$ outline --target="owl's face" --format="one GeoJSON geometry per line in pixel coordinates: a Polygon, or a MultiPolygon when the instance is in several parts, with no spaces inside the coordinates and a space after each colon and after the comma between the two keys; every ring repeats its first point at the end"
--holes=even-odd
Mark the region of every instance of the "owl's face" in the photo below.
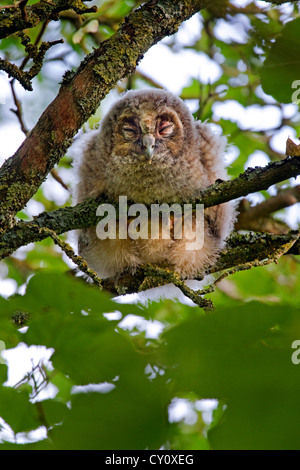
{"type": "Polygon", "coordinates": [[[118,137],[115,141],[114,150],[116,155],[147,165],[150,163],[157,164],[170,156],[174,159],[181,152],[183,144],[183,125],[176,111],[166,106],[161,106],[155,109],[152,103],[148,102],[141,105],[139,108],[125,107],[119,116],[116,125],[115,133],[118,137]]]}
{"type": "Polygon", "coordinates": [[[101,123],[101,129],[98,135],[100,146],[103,150],[105,164],[102,169],[106,181],[107,193],[112,198],[116,198],[120,195],[126,195],[131,201],[149,203],[159,200],[165,202],[181,200],[191,194],[190,185],[191,180],[200,180],[200,160],[198,156],[198,149],[195,145],[197,138],[193,117],[189,110],[179,98],[163,90],[151,90],[130,91],[114,105],[101,123]],[[195,158],[198,163],[194,166],[195,158]]]}

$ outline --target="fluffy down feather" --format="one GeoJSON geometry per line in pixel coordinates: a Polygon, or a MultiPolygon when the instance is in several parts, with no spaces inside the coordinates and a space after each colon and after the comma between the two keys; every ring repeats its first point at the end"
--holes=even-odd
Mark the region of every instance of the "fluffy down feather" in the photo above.
{"type": "MultiPolygon", "coordinates": [[[[90,132],[78,169],[77,202],[81,202],[86,198],[106,194],[109,200],[118,202],[120,196],[127,196],[128,200],[137,203],[178,203],[190,201],[196,196],[198,191],[214,183],[217,178],[228,179],[223,159],[226,142],[226,138],[215,135],[208,125],[194,120],[192,115],[181,99],[168,92],[161,90],[129,91],[116,103],[102,120],[99,132],[90,132]]],[[[78,236],[79,253],[102,278],[116,276],[127,269],[134,271],[137,266],[147,263],[153,263],[176,271],[184,278],[192,278],[203,275],[209,266],[214,264],[226,238],[232,229],[235,216],[234,206],[228,203],[205,210],[204,225],[204,244],[200,249],[187,250],[187,244],[191,241],[186,229],[181,239],[126,239],[111,239],[101,240],[97,237],[95,228],[80,230],[78,236]]],[[[161,225],[160,236],[163,230],[161,225]]]]}

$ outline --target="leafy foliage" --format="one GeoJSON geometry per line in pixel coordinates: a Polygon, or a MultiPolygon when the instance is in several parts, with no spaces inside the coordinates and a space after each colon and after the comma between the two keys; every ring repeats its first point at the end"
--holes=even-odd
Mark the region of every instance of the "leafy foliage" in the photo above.
{"type": "MultiPolygon", "coordinates": [[[[54,350],[38,394],[35,389],[38,378],[32,381],[33,371],[15,388],[6,387],[4,373],[0,390],[0,414],[15,435],[45,426],[50,437],[34,444],[15,445],[23,448],[64,449],[130,449],[157,448],[163,445],[180,449],[187,433],[179,434],[179,425],[168,423],[168,406],[175,397],[187,397],[195,403],[204,398],[218,398],[221,407],[219,419],[194,436],[194,448],[232,449],[259,448],[299,448],[299,435],[298,431],[300,386],[298,368],[291,360],[292,353],[291,344],[300,332],[299,309],[287,304],[272,305],[255,301],[247,303],[237,302],[229,308],[221,305],[213,315],[205,315],[196,307],[180,306],[186,315],[172,325],[166,320],[164,331],[158,339],[148,339],[135,332],[123,330],[121,321],[128,313],[148,316],[148,310],[143,306],[115,303],[96,288],[68,276],[41,273],[33,277],[29,282],[24,296],[15,296],[1,302],[1,311],[8,315],[22,307],[28,313],[27,330],[15,331],[18,342],[29,346],[38,344],[54,350]],[[51,384],[57,388],[54,398],[39,399],[39,393],[51,384]],[[107,311],[119,311],[121,319],[114,320],[106,318],[107,311]]],[[[170,305],[163,303],[151,304],[151,317],[163,317],[162,310],[178,308],[172,301],[170,305]]],[[[12,325],[7,322],[0,331],[10,333],[12,325]]],[[[0,448],[11,448],[13,444],[3,443],[0,448]]],[[[198,430],[202,419],[198,416],[198,430]]]]}
{"type": "MultiPolygon", "coordinates": [[[[237,273],[222,282],[211,296],[217,310],[206,316],[199,308],[175,301],[150,302],[146,305],[121,303],[113,300],[97,288],[69,274],[70,264],[49,239],[20,250],[0,264],[1,281],[14,283],[16,295],[0,297],[0,339],[6,347],[3,357],[17,346],[26,350],[34,346],[45,346],[51,353],[50,361],[32,363],[32,369],[13,387],[7,385],[10,368],[17,368],[19,364],[5,364],[0,355],[0,449],[224,449],[299,449],[299,364],[292,362],[293,342],[300,338],[299,295],[299,260],[287,255],[279,264],[237,273]],[[187,403],[192,411],[191,418],[171,416],[172,405],[179,399],[187,403]],[[206,399],[215,399],[211,418],[207,420],[203,411],[206,399]],[[159,321],[162,332],[153,339],[146,329],[159,321]],[[126,321],[135,317],[134,327],[126,328],[126,321]]],[[[191,51],[214,62],[220,73],[210,81],[191,75],[180,91],[198,119],[210,120],[229,137],[230,175],[238,176],[259,150],[266,160],[277,160],[283,157],[284,138],[279,148],[273,143],[283,131],[299,136],[299,110],[296,102],[292,105],[293,83],[299,79],[299,9],[292,5],[261,7],[254,2],[247,2],[241,7],[230,1],[213,2],[199,13],[198,29],[184,43],[180,34],[163,41],[171,55],[191,51]],[[255,110],[260,115],[269,109],[279,117],[274,125],[264,120],[254,125],[241,118],[255,110]],[[234,33],[238,26],[239,36],[234,33]]],[[[70,10],[60,14],[60,20],[25,31],[34,43],[42,33],[42,40],[64,39],[64,45],[57,45],[47,52],[42,70],[33,81],[35,91],[31,94],[15,86],[16,95],[22,102],[22,117],[29,129],[57,92],[62,74],[68,69],[77,67],[86,54],[116,31],[123,18],[142,2],[131,0],[98,0],[98,12],[79,16],[70,10]]],[[[58,176],[50,175],[28,206],[17,216],[26,220],[42,210],[52,210],[71,203],[70,191],[62,187],[60,178],[68,189],[72,181],[72,158],[66,155],[56,168],[58,176]]],[[[147,77],[142,64],[136,73],[119,83],[111,98],[129,88],[160,86],[159,65],[154,76],[147,77]]],[[[19,38],[15,34],[1,41],[0,54],[20,66],[24,57],[24,49],[19,38]]],[[[9,110],[17,104],[7,94],[6,105],[0,105],[0,125],[13,124],[17,119],[9,110]]],[[[255,196],[258,201],[267,201],[282,185],[255,196]]],[[[98,125],[103,112],[103,106],[89,120],[86,127],[98,125]]],[[[300,217],[294,213],[292,223],[296,228],[300,217]]],[[[291,222],[283,211],[277,216],[291,222]]],[[[295,182],[287,181],[284,187],[293,187],[295,182]]]]}
{"type": "Polygon", "coordinates": [[[295,77],[299,77],[300,73],[300,64],[298,52],[299,48],[299,35],[300,19],[298,18],[284,26],[280,36],[274,44],[270,51],[269,55],[265,61],[261,71],[262,84],[265,92],[273,96],[279,101],[285,103],[289,103],[291,100],[291,89],[296,87],[292,85],[295,81],[295,77]]]}

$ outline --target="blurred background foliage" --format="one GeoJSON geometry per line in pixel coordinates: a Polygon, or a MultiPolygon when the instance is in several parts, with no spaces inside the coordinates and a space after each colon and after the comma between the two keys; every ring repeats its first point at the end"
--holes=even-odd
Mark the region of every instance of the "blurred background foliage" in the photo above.
{"type": "MultiPolygon", "coordinates": [[[[133,303],[115,302],[93,287],[69,275],[74,266],[47,238],[42,242],[28,245],[0,263],[0,339],[5,347],[0,364],[0,428],[1,448],[17,448],[172,449],[300,449],[299,365],[292,363],[292,342],[300,338],[299,295],[300,266],[298,257],[286,256],[276,264],[237,273],[222,281],[211,296],[217,310],[208,316],[185,299],[133,303]],[[40,347],[25,372],[22,367],[22,359],[35,351],[40,347]],[[12,351],[20,351],[16,360],[12,351]]],[[[223,132],[228,138],[227,160],[231,177],[236,177],[249,166],[261,165],[284,158],[286,138],[300,136],[300,120],[297,90],[300,86],[299,30],[299,7],[290,3],[277,7],[265,1],[217,0],[179,28],[178,34],[164,40],[148,52],[133,75],[118,83],[84,127],[84,131],[98,125],[108,106],[126,89],[164,87],[182,96],[197,119],[212,122],[216,132],[223,132]]],[[[110,37],[127,14],[143,2],[132,0],[96,0],[88,3],[98,7],[98,12],[79,16],[71,10],[61,13],[58,21],[46,22],[26,31],[33,44],[63,38],[64,43],[53,47],[47,52],[42,70],[33,81],[33,92],[24,91],[18,83],[11,81],[0,71],[0,157],[2,161],[13,153],[58,91],[63,73],[78,66],[83,58],[102,41],[110,37]]],[[[71,148],[18,217],[27,220],[45,210],[49,211],[72,203],[73,153],[71,148]]],[[[290,207],[281,208],[272,218],[284,222],[287,229],[298,229],[300,219],[298,182],[292,179],[250,196],[242,203],[252,207],[289,188],[296,188],[290,207]]],[[[25,49],[16,34],[0,41],[0,56],[22,67],[25,49]]]]}

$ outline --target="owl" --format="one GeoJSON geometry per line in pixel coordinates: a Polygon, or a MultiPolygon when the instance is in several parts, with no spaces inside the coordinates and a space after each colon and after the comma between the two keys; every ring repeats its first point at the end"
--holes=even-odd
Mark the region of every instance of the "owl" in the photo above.
{"type": "MultiPolygon", "coordinates": [[[[99,130],[90,132],[82,153],[78,167],[76,193],[77,202],[103,194],[112,203],[119,203],[121,195],[134,204],[153,206],[179,204],[190,202],[205,188],[219,179],[228,179],[223,159],[226,142],[225,137],[215,135],[208,124],[195,121],[191,113],[182,100],[176,96],[164,90],[127,91],[112,107],[103,119],[99,130]]],[[[126,270],[134,272],[138,266],[149,263],[173,270],[179,274],[182,279],[203,277],[207,269],[215,263],[227,237],[232,229],[235,213],[234,207],[228,203],[203,210],[200,227],[202,242],[191,246],[191,241],[195,240],[195,228],[198,228],[194,212],[190,218],[190,223],[182,223],[181,236],[173,236],[179,219],[183,220],[183,214],[175,215],[171,212],[169,220],[156,219],[157,228],[156,237],[147,236],[141,237],[119,236],[117,230],[114,238],[99,238],[96,228],[81,229],[78,234],[78,252],[102,278],[116,277],[126,270]],[[169,236],[165,236],[167,227],[169,236]]],[[[147,224],[147,235],[151,234],[153,219],[149,217],[147,224]]],[[[135,221],[130,216],[127,220],[127,227],[135,221]]]]}

